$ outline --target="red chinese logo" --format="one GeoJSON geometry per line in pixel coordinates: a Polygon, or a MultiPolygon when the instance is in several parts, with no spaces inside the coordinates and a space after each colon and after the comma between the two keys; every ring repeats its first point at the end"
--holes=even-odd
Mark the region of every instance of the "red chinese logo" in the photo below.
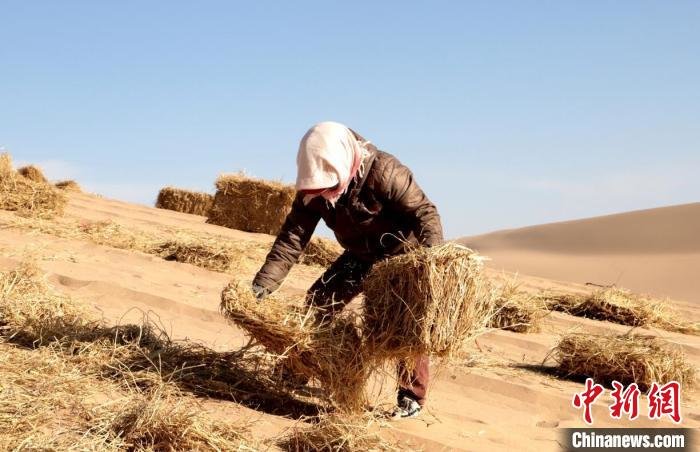
{"type": "Polygon", "coordinates": [[[584,407],[584,419],[587,424],[592,424],[591,404],[604,392],[603,385],[595,384],[593,379],[587,377],[585,384],[586,389],[584,392],[575,394],[572,402],[574,407],[578,409],[584,407]]]}
{"type": "Polygon", "coordinates": [[[637,418],[639,414],[639,398],[641,393],[636,383],[632,384],[625,389],[623,385],[617,381],[613,381],[612,385],[614,389],[611,394],[614,399],[614,403],[609,407],[611,416],[612,418],[619,419],[622,417],[622,413],[627,413],[629,419],[633,420],[637,418]]]}
{"type": "Polygon", "coordinates": [[[680,409],[680,386],[678,382],[672,381],[660,387],[657,383],[653,383],[649,392],[649,402],[650,408],[649,419],[659,419],[665,415],[677,423],[681,422],[680,409]]]}
{"type": "MultiPolygon", "coordinates": [[[[678,382],[673,381],[661,386],[657,383],[652,384],[647,395],[649,403],[648,415],[649,419],[660,419],[665,416],[677,423],[681,423],[680,400],[680,386],[678,382]]],[[[621,419],[625,414],[629,420],[635,420],[639,415],[639,401],[641,392],[637,384],[633,383],[626,387],[617,381],[613,381],[611,395],[613,399],[612,404],[608,406],[611,418],[621,419]]],[[[592,405],[605,391],[602,385],[596,384],[592,378],[586,378],[584,392],[574,394],[572,404],[574,408],[583,409],[583,419],[588,424],[593,424],[592,405]]]]}

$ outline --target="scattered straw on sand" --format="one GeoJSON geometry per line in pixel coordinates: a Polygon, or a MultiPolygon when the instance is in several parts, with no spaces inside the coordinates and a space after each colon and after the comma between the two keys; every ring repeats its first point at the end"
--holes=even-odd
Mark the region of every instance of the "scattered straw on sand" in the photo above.
{"type": "Polygon", "coordinates": [[[667,301],[657,299],[633,293],[625,289],[613,288],[605,288],[588,294],[579,294],[546,292],[541,295],[550,309],[564,312],[572,315],[637,327],[655,327],[670,331],[692,334],[700,334],[700,324],[682,321],[667,301]]]}
{"type": "Polygon", "coordinates": [[[239,327],[270,352],[278,356],[280,362],[294,375],[300,375],[317,380],[337,409],[350,412],[359,411],[365,407],[365,386],[369,376],[371,361],[363,355],[362,341],[353,315],[341,315],[328,322],[318,322],[319,314],[312,308],[303,307],[303,302],[275,294],[261,302],[256,300],[249,288],[239,283],[231,283],[222,294],[221,313],[239,327]]]}
{"type": "Polygon", "coordinates": [[[307,245],[300,259],[300,263],[306,265],[311,265],[320,266],[325,268],[331,265],[340,256],[343,251],[342,247],[335,241],[317,237],[313,237],[307,245]]]}
{"type": "Polygon", "coordinates": [[[316,451],[339,452],[368,451],[396,451],[405,450],[384,440],[377,432],[378,423],[376,419],[369,415],[342,416],[331,414],[323,416],[310,426],[301,427],[296,425],[289,434],[280,441],[279,445],[286,450],[296,452],[311,452],[316,451]]]}
{"type": "Polygon", "coordinates": [[[49,182],[44,175],[41,169],[37,167],[32,165],[27,165],[29,166],[24,166],[17,169],[17,172],[22,176],[32,181],[45,184],[49,182]]]}
{"type": "Polygon", "coordinates": [[[272,364],[265,354],[248,348],[230,352],[217,352],[201,345],[187,341],[172,341],[164,330],[146,318],[141,325],[108,326],[94,317],[80,304],[50,288],[34,263],[25,263],[13,271],[0,272],[0,335],[15,343],[28,347],[53,346],[59,353],[66,353],[82,368],[115,376],[126,374],[133,381],[133,372],[140,371],[153,372],[197,394],[235,397],[239,394],[248,398],[258,393],[262,404],[265,395],[280,399],[282,394],[275,389],[271,378],[265,378],[266,373],[271,375],[272,364]]]}
{"type": "Polygon", "coordinates": [[[277,235],[290,209],[296,193],[294,187],[277,182],[250,178],[242,174],[220,176],[216,183],[216,192],[213,206],[209,214],[208,223],[246,231],[277,235]]]}
{"type": "Polygon", "coordinates": [[[440,246],[427,248],[421,247],[403,255],[397,256],[376,264],[365,282],[365,309],[364,320],[365,336],[377,352],[396,358],[425,354],[448,356],[459,349],[465,340],[483,332],[487,328],[494,311],[494,299],[492,290],[482,274],[483,258],[473,251],[457,244],[449,243],[440,246]]]}
{"type": "Polygon", "coordinates": [[[489,324],[490,327],[500,329],[521,333],[539,332],[541,320],[549,312],[540,298],[524,291],[519,290],[517,284],[511,283],[506,283],[496,292],[495,303],[495,312],[489,324]]]}
{"type": "Polygon", "coordinates": [[[608,336],[599,336],[587,334],[573,334],[563,337],[554,350],[552,355],[561,373],[568,376],[580,376],[590,377],[599,382],[609,385],[614,380],[626,385],[636,382],[642,391],[646,391],[653,382],[664,384],[670,381],[677,381],[684,387],[693,385],[696,370],[688,362],[680,348],[657,337],[636,335],[608,336]]]}
{"type": "Polygon", "coordinates": [[[5,336],[12,337],[13,341],[29,346],[36,344],[40,345],[57,340],[74,331],[85,328],[89,321],[89,317],[81,306],[73,303],[68,298],[49,290],[41,275],[37,266],[33,263],[24,263],[14,270],[0,273],[0,333],[5,336]]]}
{"type": "Polygon", "coordinates": [[[54,185],[59,189],[69,192],[82,192],[82,188],[80,186],[76,181],[72,180],[65,180],[57,182],[54,185]]]}
{"type": "Polygon", "coordinates": [[[203,216],[207,216],[214,202],[214,198],[211,194],[200,192],[189,191],[173,187],[166,187],[161,189],[158,195],[155,207],[185,213],[203,216]]]}
{"type": "Polygon", "coordinates": [[[53,186],[44,182],[36,182],[28,178],[19,175],[13,168],[11,159],[8,154],[0,154],[0,209],[14,211],[24,216],[41,217],[51,217],[62,213],[67,200],[64,193],[58,190],[53,186]]]}
{"type": "MultiPolygon", "coordinates": [[[[187,373],[191,379],[183,386],[198,393],[197,388],[206,387],[214,375],[210,368],[217,362],[207,362],[209,356],[201,352],[202,348],[174,344],[154,334],[149,328],[107,327],[94,320],[80,306],[49,288],[34,265],[26,263],[16,270],[0,273],[0,382],[0,450],[89,450],[256,450],[244,427],[230,424],[222,425],[209,419],[196,400],[179,389],[180,375],[187,373]],[[186,355],[177,363],[172,362],[175,353],[186,355]],[[202,365],[206,370],[190,370],[202,365]]],[[[214,366],[219,369],[239,367],[238,356],[228,358],[228,365],[214,366]]]]}
{"type": "Polygon", "coordinates": [[[194,398],[181,392],[174,386],[161,382],[143,390],[104,379],[77,366],[50,348],[25,349],[0,341],[0,377],[3,389],[0,393],[0,450],[206,450],[210,451],[233,450],[256,450],[246,426],[228,423],[222,424],[210,419],[194,398]]]}
{"type": "Polygon", "coordinates": [[[248,438],[248,432],[241,427],[225,422],[217,422],[207,417],[194,398],[184,394],[171,385],[160,384],[143,391],[133,391],[126,400],[118,400],[94,410],[91,422],[91,431],[103,437],[109,438],[126,450],[209,450],[216,451],[239,450],[254,450],[252,442],[248,438]]]}

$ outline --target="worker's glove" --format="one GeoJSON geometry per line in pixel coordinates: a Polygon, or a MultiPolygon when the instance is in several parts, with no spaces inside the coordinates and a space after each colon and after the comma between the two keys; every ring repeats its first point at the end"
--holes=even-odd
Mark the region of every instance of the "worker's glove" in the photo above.
{"type": "Polygon", "coordinates": [[[257,284],[252,284],[251,289],[255,297],[260,301],[264,300],[270,293],[268,289],[261,286],[257,284]]]}

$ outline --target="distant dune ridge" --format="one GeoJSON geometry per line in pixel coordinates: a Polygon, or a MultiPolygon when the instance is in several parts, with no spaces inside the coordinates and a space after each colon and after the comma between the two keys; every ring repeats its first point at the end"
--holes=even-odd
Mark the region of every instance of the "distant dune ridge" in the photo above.
{"type": "Polygon", "coordinates": [[[616,284],[636,291],[700,302],[700,280],[697,276],[700,268],[700,203],[687,204],[521,228],[462,238],[458,241],[491,257],[491,266],[538,276],[582,283],[616,284]]]}

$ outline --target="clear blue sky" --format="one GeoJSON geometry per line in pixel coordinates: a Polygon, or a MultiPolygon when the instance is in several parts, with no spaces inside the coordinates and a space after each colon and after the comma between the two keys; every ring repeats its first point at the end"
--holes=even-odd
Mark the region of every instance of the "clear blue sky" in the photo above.
{"type": "Polygon", "coordinates": [[[323,119],[344,122],[408,164],[441,211],[448,236],[453,237],[504,228],[700,200],[700,1],[542,1],[426,2],[186,1],[7,1],[0,3],[0,141],[19,162],[39,162],[52,178],[73,177],[90,190],[121,199],[151,204],[159,188],[167,184],[211,191],[216,174],[244,169],[255,176],[293,181],[298,140],[310,125],[323,119]]]}

